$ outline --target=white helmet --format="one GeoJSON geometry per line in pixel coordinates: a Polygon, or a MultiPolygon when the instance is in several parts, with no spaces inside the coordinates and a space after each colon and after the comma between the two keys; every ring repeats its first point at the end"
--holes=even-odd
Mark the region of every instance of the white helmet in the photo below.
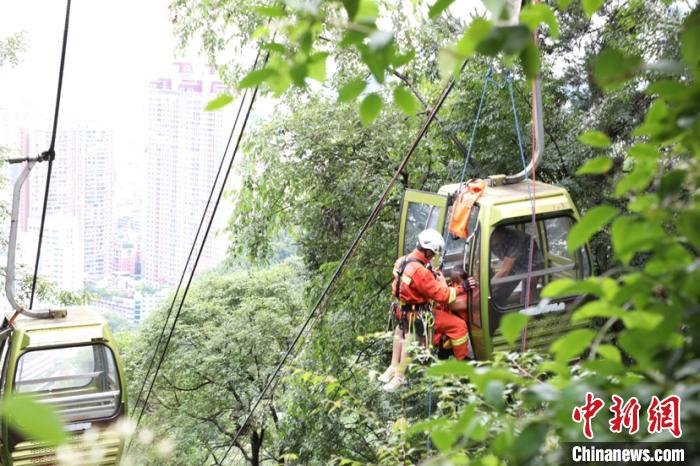
{"type": "Polygon", "coordinates": [[[418,244],[421,248],[433,251],[436,254],[441,254],[445,246],[445,242],[441,234],[437,230],[433,229],[426,229],[421,232],[418,236],[418,244]]]}

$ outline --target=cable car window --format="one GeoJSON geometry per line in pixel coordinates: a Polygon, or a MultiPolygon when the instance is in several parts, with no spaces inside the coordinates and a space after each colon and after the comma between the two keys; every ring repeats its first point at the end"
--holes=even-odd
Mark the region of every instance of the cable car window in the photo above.
{"type": "Polygon", "coordinates": [[[98,344],[82,346],[29,351],[21,355],[18,361],[14,385],[14,390],[19,393],[29,393],[39,396],[40,402],[52,405],[68,421],[74,421],[110,417],[116,414],[121,398],[120,383],[114,354],[107,346],[98,344]]]}
{"type": "MultiPolygon", "coordinates": [[[[527,287],[532,225],[530,221],[499,225],[494,228],[491,236],[490,257],[491,297],[494,304],[500,309],[511,309],[517,307],[523,307],[527,298],[527,287]]],[[[587,255],[583,249],[572,256],[566,251],[566,238],[574,222],[572,218],[567,216],[539,219],[536,223],[534,247],[532,253],[532,273],[530,277],[530,289],[529,304],[538,303],[541,290],[550,281],[560,278],[585,278],[591,273],[587,255]]]]}
{"type": "Polygon", "coordinates": [[[422,203],[409,202],[407,210],[406,222],[402,256],[410,253],[416,245],[419,233],[428,228],[437,229],[439,216],[441,212],[441,208],[433,205],[422,203]]]}
{"type": "MultiPolygon", "coordinates": [[[[448,228],[452,213],[452,205],[447,210],[446,220],[443,233],[446,243],[445,259],[443,265],[443,270],[448,277],[451,272],[458,273],[464,272],[464,266],[466,265],[465,254],[469,253],[465,249],[465,245],[468,238],[460,238],[448,232],[448,228]]],[[[471,210],[468,228],[469,236],[475,232],[477,224],[479,207],[475,205],[471,210]]]]}

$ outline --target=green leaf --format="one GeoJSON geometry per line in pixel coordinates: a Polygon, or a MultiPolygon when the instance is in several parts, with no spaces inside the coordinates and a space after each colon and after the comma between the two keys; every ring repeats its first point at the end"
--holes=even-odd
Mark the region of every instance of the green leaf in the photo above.
{"type": "Polygon", "coordinates": [[[587,303],[576,310],[574,312],[571,319],[574,324],[594,317],[620,317],[623,313],[622,309],[607,302],[602,300],[598,300],[587,303]]]}
{"type": "Polygon", "coordinates": [[[417,111],[420,107],[419,103],[411,92],[402,87],[395,87],[393,93],[393,97],[396,104],[402,111],[402,112],[408,116],[413,116],[417,111]]]}
{"type": "Polygon", "coordinates": [[[427,375],[436,377],[448,375],[467,377],[471,377],[474,373],[474,368],[471,364],[455,360],[447,360],[432,366],[426,371],[427,375]]]}
{"type": "Polygon", "coordinates": [[[254,87],[259,85],[272,76],[276,73],[274,69],[270,68],[265,68],[253,71],[244,76],[239,83],[239,88],[245,88],[254,87]]]}
{"type": "Polygon", "coordinates": [[[282,7],[274,7],[276,6],[270,7],[263,6],[259,7],[254,7],[254,11],[264,16],[272,18],[279,18],[286,17],[287,14],[282,7]]]}
{"type": "Polygon", "coordinates": [[[347,83],[340,88],[338,97],[337,102],[343,102],[352,101],[356,99],[362,92],[366,87],[366,83],[363,79],[357,78],[347,83]]]}
{"type": "Polygon", "coordinates": [[[590,239],[592,235],[599,231],[613,219],[617,215],[618,211],[613,207],[609,205],[602,205],[593,208],[588,211],[579,222],[572,227],[567,238],[567,250],[572,253],[585,244],[590,239]]]}
{"type": "Polygon", "coordinates": [[[602,344],[597,349],[597,353],[601,355],[604,358],[611,361],[619,363],[622,362],[621,354],[617,347],[609,344],[602,344]]]}
{"type": "Polygon", "coordinates": [[[487,383],[484,397],[485,401],[497,409],[502,409],[505,405],[503,395],[505,387],[503,383],[499,380],[492,380],[487,383]]]}
{"type": "Polygon", "coordinates": [[[509,345],[513,345],[519,337],[522,331],[529,319],[527,315],[514,312],[506,315],[502,318],[499,327],[504,337],[509,344],[509,345]]]}
{"type": "Polygon", "coordinates": [[[482,18],[475,18],[471,23],[464,33],[462,37],[456,45],[456,50],[463,58],[467,58],[473,55],[481,41],[488,37],[493,28],[493,23],[482,18]]]}
{"type": "Polygon", "coordinates": [[[205,111],[212,111],[217,110],[227,105],[233,101],[233,97],[228,94],[222,94],[208,102],[205,108],[205,111]]]}
{"type": "Polygon", "coordinates": [[[347,13],[348,17],[350,21],[354,20],[359,8],[359,0],[342,0],[343,5],[347,13]]]}
{"type": "Polygon", "coordinates": [[[307,77],[316,80],[320,82],[325,82],[326,78],[326,61],[329,53],[321,52],[313,55],[309,58],[308,67],[308,72],[307,77]]]}
{"type": "Polygon", "coordinates": [[[505,20],[509,19],[508,16],[508,12],[506,6],[506,0],[482,0],[482,2],[486,7],[495,19],[505,20]]]}
{"type": "Polygon", "coordinates": [[[392,65],[396,68],[400,68],[405,65],[409,63],[415,56],[415,50],[411,50],[405,54],[400,54],[396,55],[392,61],[392,65]]]}
{"type": "Polygon", "coordinates": [[[661,80],[650,85],[645,92],[648,95],[658,95],[669,101],[684,101],[692,91],[688,85],[674,80],[661,80]]]}
{"type": "Polygon", "coordinates": [[[586,350],[595,336],[595,332],[588,329],[580,329],[571,331],[554,341],[550,347],[550,352],[551,352],[557,355],[557,359],[566,360],[572,359],[578,356],[586,350]]]}
{"type": "Polygon", "coordinates": [[[692,70],[697,68],[700,61],[700,10],[696,7],[694,11],[684,20],[683,29],[680,35],[681,43],[681,50],[684,61],[687,63],[692,70]]]}
{"type": "Polygon", "coordinates": [[[663,229],[657,225],[642,221],[637,216],[627,215],[616,218],[611,227],[611,237],[614,250],[617,256],[624,264],[628,264],[637,253],[651,251],[655,243],[665,237],[665,233],[663,229]]]}
{"type": "Polygon", "coordinates": [[[305,80],[308,74],[308,67],[307,63],[296,63],[289,69],[289,74],[292,80],[296,86],[301,87],[305,86],[305,80]]]}
{"type": "Polygon", "coordinates": [[[340,47],[347,47],[353,45],[357,45],[362,43],[366,36],[367,35],[363,32],[351,30],[345,33],[342,39],[339,44],[340,47]]]}
{"type": "Polygon", "coordinates": [[[442,452],[448,451],[452,446],[457,439],[457,434],[448,429],[433,429],[430,434],[432,440],[436,447],[442,452]]]}
{"type": "Polygon", "coordinates": [[[583,281],[566,278],[558,279],[546,285],[541,294],[544,297],[553,298],[576,295],[577,294],[590,294],[598,296],[603,296],[604,292],[603,287],[596,277],[592,277],[583,281]]]}
{"type": "Polygon", "coordinates": [[[36,441],[45,442],[53,446],[56,446],[64,442],[66,438],[62,423],[56,412],[47,405],[38,403],[35,399],[25,395],[12,395],[3,399],[1,407],[2,409],[2,415],[12,427],[28,438],[36,441]]]}
{"type": "Polygon", "coordinates": [[[699,249],[700,249],[700,214],[697,210],[693,211],[688,210],[682,213],[678,221],[678,227],[680,231],[692,245],[699,249]]]}
{"type": "Polygon", "coordinates": [[[373,93],[366,96],[360,105],[360,117],[362,125],[366,127],[372,123],[380,114],[383,104],[382,98],[377,93],[373,93]]]}
{"type": "Polygon", "coordinates": [[[557,4],[558,8],[562,11],[566,10],[570,5],[572,0],[557,0],[557,4]]]}
{"type": "Polygon", "coordinates": [[[598,175],[606,173],[612,168],[613,162],[611,158],[607,157],[595,157],[597,158],[590,159],[582,166],[577,170],[576,175],[598,175]]]}
{"type": "Polygon", "coordinates": [[[529,423],[515,439],[513,445],[513,452],[517,460],[513,464],[525,464],[538,453],[545,444],[545,438],[549,429],[545,423],[529,423]]]}
{"type": "Polygon", "coordinates": [[[586,15],[590,18],[600,9],[604,2],[604,0],[581,0],[582,6],[584,11],[586,15]]]}
{"type": "Polygon", "coordinates": [[[429,419],[419,422],[410,426],[407,430],[407,434],[411,435],[414,434],[429,431],[439,427],[445,427],[449,422],[447,418],[443,417],[438,417],[440,418],[429,419]]]}
{"type": "Polygon", "coordinates": [[[620,87],[635,74],[641,63],[641,58],[637,56],[628,56],[617,50],[610,48],[605,48],[598,56],[595,61],[594,68],[594,74],[596,81],[601,88],[608,90],[616,89],[620,87]]]}
{"type": "Polygon", "coordinates": [[[578,138],[580,142],[589,146],[600,148],[606,148],[611,145],[611,141],[609,137],[604,133],[599,131],[589,131],[581,134],[578,138]]]}
{"type": "Polygon", "coordinates": [[[622,317],[623,322],[627,328],[647,330],[652,330],[656,329],[663,319],[663,316],[659,314],[643,311],[637,310],[625,313],[622,317]]]}
{"type": "Polygon", "coordinates": [[[375,0],[359,0],[358,8],[354,20],[359,23],[373,23],[376,18],[378,17],[379,13],[378,7],[375,0]]]}
{"type": "Polygon", "coordinates": [[[520,22],[527,25],[531,30],[535,31],[542,22],[549,27],[550,34],[553,39],[557,39],[559,35],[559,25],[552,9],[547,5],[541,3],[527,4],[526,7],[522,9],[520,16],[520,22]]]}
{"type": "Polygon", "coordinates": [[[658,148],[652,145],[643,143],[637,143],[629,150],[629,154],[634,162],[634,167],[632,171],[624,177],[618,181],[615,190],[615,195],[619,197],[630,191],[638,192],[646,189],[649,184],[653,179],[656,173],[657,163],[659,155],[658,148]]]}
{"type": "Polygon", "coordinates": [[[287,53],[287,49],[283,44],[275,42],[270,42],[262,45],[261,49],[279,53],[283,54],[287,53]]]}
{"type": "Polygon", "coordinates": [[[530,80],[535,79],[537,76],[539,68],[539,52],[533,41],[529,37],[526,47],[520,54],[520,60],[526,77],[530,80]]]}
{"type": "Polygon", "coordinates": [[[437,17],[452,4],[455,0],[436,0],[436,2],[430,7],[429,12],[429,18],[434,19],[437,17]]]}

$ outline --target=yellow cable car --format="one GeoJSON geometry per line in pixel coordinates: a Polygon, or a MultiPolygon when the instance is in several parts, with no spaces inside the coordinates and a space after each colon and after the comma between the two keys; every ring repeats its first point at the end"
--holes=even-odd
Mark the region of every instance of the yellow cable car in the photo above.
{"type": "MultiPolygon", "coordinates": [[[[544,129],[540,78],[535,78],[532,87],[533,105],[534,150],[532,160],[518,174],[490,176],[486,181],[486,187],[470,212],[467,238],[451,237],[448,228],[453,199],[462,190],[463,183],[442,186],[437,193],[407,190],[402,201],[398,247],[399,256],[407,254],[416,245],[418,233],[427,227],[443,232],[446,243],[442,265],[446,277],[457,275],[477,277],[479,288],[470,292],[467,305],[467,323],[471,343],[476,359],[489,359],[494,350],[506,349],[508,345],[498,329],[501,318],[508,313],[519,312],[532,315],[527,330],[527,348],[546,348],[556,337],[573,328],[570,318],[577,295],[551,301],[540,298],[540,291],[545,285],[558,278],[585,279],[592,274],[592,261],[588,244],[571,255],[567,250],[567,235],[580,216],[568,192],[563,188],[540,182],[532,182],[532,176],[544,153],[544,129]],[[504,257],[519,257],[508,271],[503,268],[504,257]],[[535,237],[531,261],[529,256],[532,233],[535,237]],[[536,226],[532,226],[533,202],[536,214],[536,226]],[[531,289],[527,293],[529,275],[531,289]]],[[[520,1],[508,6],[513,10],[511,17],[518,18],[520,1]]]]}
{"type": "MultiPolygon", "coordinates": [[[[64,317],[49,319],[35,319],[23,316],[16,319],[13,330],[2,346],[2,394],[11,393],[35,395],[40,403],[45,403],[53,407],[65,422],[67,431],[79,442],[78,435],[90,429],[100,430],[100,435],[90,445],[75,445],[74,451],[100,449],[100,464],[117,465],[123,446],[118,432],[112,428],[116,420],[126,414],[126,386],[121,363],[110,331],[104,319],[88,307],[69,308],[64,317]]],[[[3,422],[2,429],[2,464],[17,466],[23,465],[54,464],[56,451],[38,442],[26,439],[3,422]]],[[[86,460],[91,455],[85,451],[86,464],[94,464],[86,460]]],[[[79,456],[70,461],[79,464],[79,456]]]]}
{"type": "Polygon", "coordinates": [[[504,262],[494,251],[494,231],[500,226],[527,240],[531,232],[532,206],[528,191],[529,180],[514,184],[487,187],[472,210],[469,222],[470,235],[464,239],[449,238],[446,219],[450,218],[449,200],[460,184],[445,185],[436,193],[407,190],[403,198],[399,239],[399,255],[408,254],[415,246],[419,232],[426,228],[433,228],[443,232],[444,237],[448,238],[443,260],[443,271],[447,277],[462,272],[478,278],[479,288],[468,295],[468,329],[475,354],[478,359],[488,359],[494,350],[506,349],[507,345],[498,328],[503,315],[513,312],[524,312],[534,315],[528,326],[527,348],[543,348],[562,333],[571,329],[570,316],[575,296],[548,302],[539,300],[539,291],[552,280],[564,277],[583,279],[591,275],[591,257],[587,246],[571,255],[567,252],[566,241],[569,230],[580,217],[566,189],[539,182],[533,183],[536,194],[536,230],[532,293],[530,307],[525,310],[524,295],[528,271],[518,270],[506,277],[495,277],[504,262]]]}
{"type": "MultiPolygon", "coordinates": [[[[39,402],[52,406],[65,423],[65,429],[69,436],[68,445],[73,454],[69,464],[84,464],[117,465],[123,449],[123,440],[115,428],[118,420],[127,414],[127,397],[124,373],[114,340],[105,320],[89,307],[71,307],[67,309],[27,309],[18,303],[15,294],[14,274],[20,190],[34,164],[42,159],[12,159],[10,163],[27,162],[15,183],[12,208],[5,291],[14,312],[11,318],[6,318],[0,331],[0,393],[3,397],[14,394],[31,395],[39,402]],[[94,435],[82,436],[91,431],[94,435]]],[[[57,450],[43,443],[25,438],[3,419],[0,429],[0,465],[9,466],[56,464],[57,450]]]]}

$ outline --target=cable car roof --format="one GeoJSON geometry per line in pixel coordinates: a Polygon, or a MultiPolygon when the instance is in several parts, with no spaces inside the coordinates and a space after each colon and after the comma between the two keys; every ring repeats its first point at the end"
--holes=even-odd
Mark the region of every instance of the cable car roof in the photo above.
{"type": "Polygon", "coordinates": [[[77,344],[111,340],[111,336],[105,319],[88,306],[68,307],[66,317],[50,319],[35,319],[21,315],[14,321],[14,333],[26,335],[26,340],[21,347],[42,347],[69,344],[77,344]]]}
{"type": "MultiPolygon", "coordinates": [[[[532,182],[528,180],[514,184],[497,186],[490,186],[485,189],[483,194],[479,199],[478,203],[481,205],[494,205],[512,203],[522,201],[530,202],[528,186],[532,182]]],[[[556,196],[567,196],[567,192],[564,188],[537,181],[533,184],[537,199],[556,196]]],[[[458,190],[460,185],[459,183],[455,183],[442,186],[438,192],[439,194],[450,195],[458,190]]]]}

